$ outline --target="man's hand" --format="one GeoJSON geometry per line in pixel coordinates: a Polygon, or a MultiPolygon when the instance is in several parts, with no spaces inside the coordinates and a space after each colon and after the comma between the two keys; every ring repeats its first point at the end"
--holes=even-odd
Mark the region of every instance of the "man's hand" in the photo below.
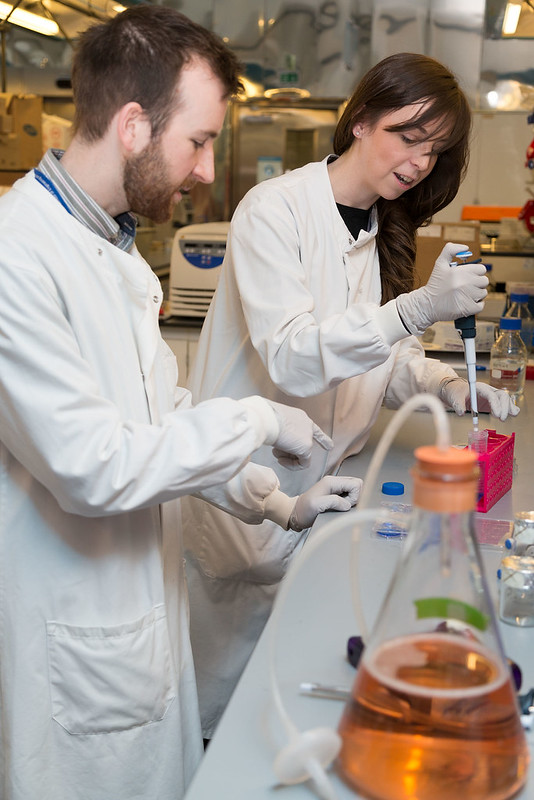
{"type": "Polygon", "coordinates": [[[298,497],[290,517],[288,527],[293,530],[300,531],[311,526],[319,514],[328,510],[347,511],[357,503],[363,483],[362,479],[346,476],[325,476],[307,491],[298,497]]]}
{"type": "Polygon", "coordinates": [[[311,460],[311,453],[314,442],[318,443],[324,450],[332,450],[333,442],[308,416],[303,410],[293,407],[269,401],[276,414],[280,429],[277,440],[273,444],[273,454],[281,465],[291,470],[302,469],[308,466],[311,460]]]}

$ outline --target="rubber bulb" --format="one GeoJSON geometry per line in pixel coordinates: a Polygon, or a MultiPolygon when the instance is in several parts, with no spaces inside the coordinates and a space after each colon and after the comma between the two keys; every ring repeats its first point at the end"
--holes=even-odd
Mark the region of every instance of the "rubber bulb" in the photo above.
{"type": "Polygon", "coordinates": [[[293,737],[288,744],[276,757],[273,767],[275,774],[280,783],[290,785],[304,782],[312,777],[306,763],[313,759],[324,768],[329,767],[340,751],[342,742],[337,732],[330,728],[318,727],[304,732],[293,737]]]}

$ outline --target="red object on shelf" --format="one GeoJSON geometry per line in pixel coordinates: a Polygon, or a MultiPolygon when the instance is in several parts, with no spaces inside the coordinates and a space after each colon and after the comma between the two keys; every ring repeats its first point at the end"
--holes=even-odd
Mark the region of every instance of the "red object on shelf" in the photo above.
{"type": "Polygon", "coordinates": [[[523,220],[525,225],[530,233],[534,233],[534,200],[529,199],[522,208],[518,215],[518,220],[523,220]]]}
{"type": "Polygon", "coordinates": [[[480,512],[486,512],[512,487],[513,475],[513,460],[515,433],[509,435],[497,434],[495,430],[488,429],[488,448],[486,453],[478,454],[479,467],[481,471],[479,483],[480,490],[476,509],[480,512]]]}

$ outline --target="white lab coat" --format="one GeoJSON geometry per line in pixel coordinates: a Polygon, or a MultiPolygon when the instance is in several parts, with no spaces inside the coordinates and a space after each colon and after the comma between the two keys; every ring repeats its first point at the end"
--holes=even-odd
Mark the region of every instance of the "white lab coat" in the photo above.
{"type": "MultiPolygon", "coordinates": [[[[224,265],[202,332],[189,386],[196,402],[224,394],[236,398],[254,393],[303,408],[334,441],[334,449],[327,453],[316,445],[310,469],[290,472],[279,467],[265,447],[253,455],[254,462],[271,466],[279,476],[283,491],[297,496],[326,474],[335,473],[343,459],[362,450],[382,403],[395,408],[419,390],[436,392],[440,379],[455,372],[435,360],[425,358],[420,342],[402,329],[390,347],[377,320],[381,291],[374,211],[370,232],[361,232],[356,243],[336,208],[325,160],[256,185],[241,201],[232,220],[224,265]]],[[[210,734],[268,615],[278,580],[282,578],[301,535],[287,533],[267,520],[252,535],[249,527],[191,497],[184,501],[188,572],[192,610],[191,631],[204,734],[210,734]]]]}
{"type": "Polygon", "coordinates": [[[212,492],[217,502],[252,521],[263,518],[264,499],[279,486],[275,474],[259,470],[265,481],[241,482],[231,497],[225,497],[224,484],[251,455],[256,439],[243,405],[224,398],[191,410],[190,393],[176,388],[177,371],[175,358],[158,333],[158,313],[162,297],[159,281],[135,249],[129,255],[95,235],[70,216],[30,173],[0,200],[0,790],[1,800],[179,800],[203,754],[189,630],[177,496],[218,484],[212,492]]]}

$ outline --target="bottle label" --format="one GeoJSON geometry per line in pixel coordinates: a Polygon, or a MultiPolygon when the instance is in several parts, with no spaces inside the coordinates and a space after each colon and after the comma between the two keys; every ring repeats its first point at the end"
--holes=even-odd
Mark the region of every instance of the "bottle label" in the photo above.
{"type": "Polygon", "coordinates": [[[491,377],[501,380],[512,380],[516,378],[520,375],[524,368],[520,367],[514,370],[508,369],[501,369],[493,367],[491,370],[491,377]]]}

